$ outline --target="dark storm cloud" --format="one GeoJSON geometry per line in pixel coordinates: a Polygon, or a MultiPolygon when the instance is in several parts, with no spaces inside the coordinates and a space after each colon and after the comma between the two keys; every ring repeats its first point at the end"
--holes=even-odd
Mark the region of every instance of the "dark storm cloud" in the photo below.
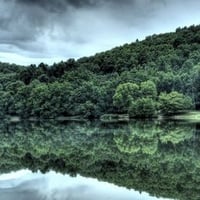
{"type": "Polygon", "coordinates": [[[183,0],[0,0],[0,52],[13,52],[22,55],[32,57],[77,57],[90,54],[116,46],[123,43],[133,41],[137,38],[142,38],[146,35],[152,34],[158,32],[165,32],[174,29],[178,26],[193,24],[199,19],[199,15],[200,1],[196,0],[185,1],[183,0]]]}
{"type": "Polygon", "coordinates": [[[137,1],[135,0],[127,0],[123,1],[119,0],[83,0],[47,0],[15,0],[19,3],[30,5],[36,5],[45,8],[54,8],[61,9],[61,10],[66,7],[71,6],[76,8],[89,7],[94,7],[99,5],[113,3],[118,5],[121,4],[128,4],[131,2],[137,1]]]}
{"type": "Polygon", "coordinates": [[[74,9],[81,9],[86,7],[93,6],[94,7],[96,3],[90,0],[77,1],[71,0],[12,0],[8,1],[4,0],[0,3],[0,44],[11,44],[15,45],[20,48],[26,49],[26,41],[27,43],[27,48],[29,48],[29,42],[37,40],[38,36],[42,35],[47,30],[51,31],[54,26],[64,26],[63,29],[67,30],[72,23],[73,25],[73,13],[74,9]]]}
{"type": "Polygon", "coordinates": [[[139,0],[127,0],[123,1],[119,0],[58,0],[12,0],[8,1],[4,0],[0,4],[1,9],[0,18],[0,43],[4,43],[15,44],[19,47],[19,41],[23,43],[23,42],[33,40],[37,38],[41,34],[48,29],[50,29],[56,25],[62,25],[64,30],[70,29],[71,24],[73,24],[73,20],[74,14],[72,13],[81,10],[87,9],[90,11],[93,9],[97,9],[96,17],[99,18],[103,14],[103,9],[108,13],[112,13],[114,15],[110,18],[120,17],[118,18],[123,19],[129,20],[125,17],[135,16],[134,22],[138,18],[140,18],[142,14],[149,14],[146,12],[146,8],[151,8],[151,3],[155,2],[155,0],[148,1],[147,5],[141,4],[139,0]],[[102,8],[101,12],[97,12],[102,8]]]}
{"type": "Polygon", "coordinates": [[[87,6],[91,6],[95,5],[97,1],[87,0],[81,0],[83,1],[77,0],[41,0],[43,1],[39,0],[15,0],[19,3],[25,4],[28,5],[36,5],[45,8],[57,8],[62,10],[64,8],[68,6],[72,6],[78,8],[87,6]]]}

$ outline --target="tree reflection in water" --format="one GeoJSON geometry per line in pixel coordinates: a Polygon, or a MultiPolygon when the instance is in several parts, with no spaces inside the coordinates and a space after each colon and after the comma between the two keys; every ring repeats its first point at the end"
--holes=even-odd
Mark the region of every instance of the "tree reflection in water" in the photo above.
{"type": "Polygon", "coordinates": [[[200,138],[198,125],[192,124],[186,124],[175,122],[162,122],[137,121],[127,124],[116,124],[112,125],[97,123],[58,123],[51,121],[38,123],[20,123],[16,124],[4,123],[0,123],[0,149],[1,161],[0,166],[1,174],[24,169],[28,169],[34,172],[40,171],[46,173],[52,170],[64,174],[69,174],[73,176],[80,174],[81,176],[95,178],[99,180],[143,192],[147,192],[154,196],[167,198],[184,200],[189,199],[199,199],[200,190],[199,186],[200,178],[200,160],[199,156],[200,150],[200,138]]]}

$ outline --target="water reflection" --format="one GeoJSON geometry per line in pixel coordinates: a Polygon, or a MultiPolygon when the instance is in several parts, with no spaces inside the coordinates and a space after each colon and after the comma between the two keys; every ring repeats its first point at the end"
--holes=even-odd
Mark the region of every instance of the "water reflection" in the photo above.
{"type": "MultiPolygon", "coordinates": [[[[22,200],[67,200],[65,199],[74,200],[123,200],[143,200],[141,199],[150,200],[157,200],[158,198],[149,196],[147,193],[140,193],[133,190],[130,190],[120,187],[104,182],[99,182],[98,180],[90,178],[85,178],[78,175],[77,177],[71,177],[67,175],[62,175],[58,173],[52,172],[46,173],[45,175],[38,172],[36,173],[32,173],[28,170],[18,171],[18,172],[0,176],[0,188],[1,200],[16,200],[16,198],[22,200]]],[[[159,198],[161,200],[163,198],[159,198]]]]}
{"type": "MultiPolygon", "coordinates": [[[[79,174],[84,177],[90,177],[105,182],[141,192],[146,192],[155,197],[159,197],[184,200],[192,199],[193,200],[200,199],[200,189],[199,185],[200,179],[200,137],[198,125],[175,122],[151,122],[137,121],[127,124],[118,124],[112,125],[97,123],[90,123],[76,124],[78,123],[59,124],[53,121],[48,122],[36,123],[22,123],[16,124],[4,123],[0,123],[0,154],[1,158],[0,167],[0,174],[4,174],[23,169],[28,169],[34,172],[40,171],[46,175],[39,174],[45,181],[49,171],[54,171],[63,174],[68,174],[73,177],[79,174]]],[[[5,175],[1,177],[1,194],[12,194],[16,190],[22,197],[29,191],[25,190],[17,190],[19,185],[16,185],[21,178],[8,181],[2,180],[5,175]],[[7,183],[12,183],[13,188],[6,187],[7,183]]],[[[118,192],[119,187],[116,192],[109,192],[111,196],[116,199],[120,196],[118,192]]],[[[101,186],[99,190],[95,190],[96,194],[100,193],[107,194],[101,186]]],[[[66,181],[62,181],[63,184],[71,180],[79,180],[76,178],[65,177],[66,181]]],[[[94,198],[94,190],[90,189],[86,192],[94,198]]],[[[31,174],[31,181],[35,181],[37,174],[31,174]]],[[[36,178],[35,186],[39,185],[36,178]]],[[[47,186],[41,185],[40,188],[46,188],[47,186]]],[[[27,186],[29,182],[21,184],[27,186]]],[[[142,199],[149,199],[144,195],[142,199]]],[[[29,190],[30,194],[35,190],[29,190]]],[[[101,197],[105,199],[106,195],[101,197]]],[[[44,181],[39,182],[44,183],[44,181]]]]}

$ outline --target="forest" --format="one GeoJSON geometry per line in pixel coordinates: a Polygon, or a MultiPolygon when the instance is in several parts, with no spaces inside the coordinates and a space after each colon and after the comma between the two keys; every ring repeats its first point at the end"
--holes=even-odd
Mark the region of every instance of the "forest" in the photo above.
{"type": "Polygon", "coordinates": [[[149,36],[141,41],[137,40],[130,44],[126,44],[98,54],[90,57],[84,57],[76,60],[70,59],[56,63],[50,66],[41,62],[39,65],[22,66],[5,63],[0,63],[0,111],[2,117],[6,115],[11,116],[46,118],[55,118],[59,116],[79,116],[85,118],[95,119],[105,114],[127,114],[133,118],[152,118],[160,115],[167,116],[186,112],[190,110],[196,110],[200,109],[200,25],[181,28],[177,28],[175,32],[168,33],[149,36]]]}

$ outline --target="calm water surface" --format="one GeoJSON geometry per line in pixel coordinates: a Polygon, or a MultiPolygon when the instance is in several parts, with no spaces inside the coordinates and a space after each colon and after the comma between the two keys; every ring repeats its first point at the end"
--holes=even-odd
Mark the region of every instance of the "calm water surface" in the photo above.
{"type": "MultiPolygon", "coordinates": [[[[155,200],[159,198],[152,197],[148,194],[144,192],[140,193],[131,189],[128,189],[104,182],[98,181],[97,179],[87,178],[82,177],[78,175],[77,177],[72,177],[68,175],[64,175],[57,173],[53,172],[49,172],[45,174],[37,173],[33,173],[27,170],[18,171],[18,172],[2,175],[0,178],[0,184],[1,200],[13,200],[18,199],[25,200],[29,199],[36,200],[42,200],[46,199],[55,200],[55,199],[64,200],[68,199],[73,200],[103,200],[110,200],[114,199],[119,200],[140,200],[144,199],[151,200],[155,200]]],[[[158,199],[163,199],[162,197],[158,199]]]]}
{"type": "Polygon", "coordinates": [[[189,124],[181,122],[161,122],[137,121],[127,124],[106,124],[90,122],[84,123],[57,123],[53,121],[33,123],[14,123],[4,122],[0,123],[0,153],[1,157],[0,168],[0,199],[3,200],[23,200],[27,199],[32,200],[119,200],[162,200],[167,199],[192,200],[200,199],[200,133],[198,124],[189,124]]]}

